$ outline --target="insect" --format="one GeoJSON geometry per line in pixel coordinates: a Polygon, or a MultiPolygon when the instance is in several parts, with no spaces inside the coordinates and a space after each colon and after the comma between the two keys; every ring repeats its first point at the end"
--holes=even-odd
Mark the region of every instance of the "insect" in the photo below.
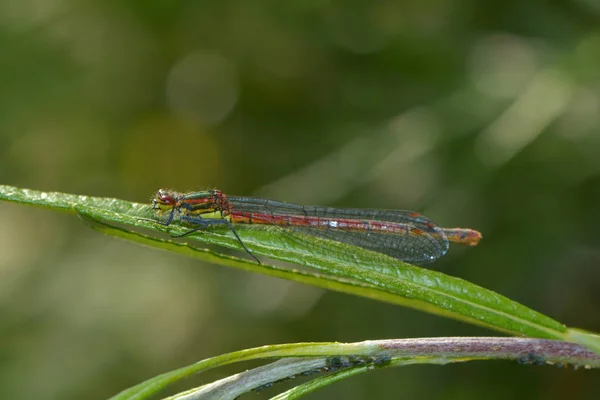
{"type": "Polygon", "coordinates": [[[305,235],[323,238],[356,246],[387,255],[402,261],[417,264],[427,264],[435,261],[447,252],[450,242],[471,246],[477,245],[482,237],[480,232],[466,228],[441,228],[419,213],[403,210],[355,209],[297,205],[273,200],[249,197],[227,196],[218,189],[213,190],[185,193],[160,188],[155,195],[151,205],[160,216],[166,216],[165,222],[151,221],[167,226],[177,219],[190,225],[191,230],[176,237],[181,237],[214,225],[227,225],[245,250],[259,263],[258,259],[246,246],[236,231],[236,224],[248,224],[276,226],[293,235],[305,235]]]}

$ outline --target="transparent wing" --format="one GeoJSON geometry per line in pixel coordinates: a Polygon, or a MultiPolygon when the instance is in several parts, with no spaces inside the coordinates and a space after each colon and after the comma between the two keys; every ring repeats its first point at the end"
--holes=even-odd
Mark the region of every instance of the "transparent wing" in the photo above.
{"type": "Polygon", "coordinates": [[[270,200],[247,197],[228,197],[234,211],[252,216],[251,223],[266,224],[278,227],[292,236],[296,233],[332,240],[356,246],[387,255],[400,260],[415,264],[426,264],[434,261],[445,254],[449,247],[449,242],[443,231],[427,218],[415,212],[402,210],[348,209],[308,206],[303,206],[270,200]],[[354,222],[353,229],[348,229],[348,222],[354,222]]]}

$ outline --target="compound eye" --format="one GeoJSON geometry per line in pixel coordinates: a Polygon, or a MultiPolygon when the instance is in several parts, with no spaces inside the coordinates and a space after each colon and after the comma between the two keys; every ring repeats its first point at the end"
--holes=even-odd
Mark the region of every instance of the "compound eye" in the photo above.
{"type": "Polygon", "coordinates": [[[173,205],[175,204],[175,200],[173,196],[169,194],[164,194],[159,196],[159,200],[162,204],[169,205],[173,205]]]}
{"type": "Polygon", "coordinates": [[[174,205],[176,202],[173,192],[166,190],[162,189],[157,192],[156,197],[156,202],[160,203],[160,204],[169,206],[170,205],[174,205]]]}

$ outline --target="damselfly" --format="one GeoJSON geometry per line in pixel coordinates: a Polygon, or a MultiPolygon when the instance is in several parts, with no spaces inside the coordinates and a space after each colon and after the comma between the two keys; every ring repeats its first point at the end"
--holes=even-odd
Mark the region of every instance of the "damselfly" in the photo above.
{"type": "Polygon", "coordinates": [[[387,255],[406,262],[417,264],[427,264],[435,261],[447,252],[450,242],[471,246],[477,245],[482,237],[480,232],[465,228],[441,228],[419,213],[411,211],[398,210],[359,209],[304,206],[259,198],[227,196],[219,190],[212,190],[188,193],[181,193],[161,188],[153,198],[152,207],[159,215],[168,217],[164,222],[152,221],[167,226],[177,219],[189,225],[192,229],[178,237],[184,236],[211,226],[220,224],[227,225],[245,250],[260,263],[256,257],[246,246],[236,231],[235,224],[252,224],[276,226],[293,235],[305,235],[323,238],[356,246],[387,255]]]}

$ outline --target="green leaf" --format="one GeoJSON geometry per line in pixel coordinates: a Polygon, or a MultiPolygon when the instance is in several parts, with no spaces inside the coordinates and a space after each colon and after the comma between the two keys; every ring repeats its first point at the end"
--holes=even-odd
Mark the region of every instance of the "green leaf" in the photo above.
{"type": "Polygon", "coordinates": [[[296,398],[350,376],[384,367],[417,364],[444,364],[480,360],[511,360],[523,364],[572,365],[576,368],[600,368],[600,356],[577,344],[554,340],[495,337],[450,337],[446,338],[395,339],[348,343],[303,343],[272,345],[238,351],[210,358],[182,368],[149,379],[114,396],[111,400],[141,400],[157,393],[167,386],[204,371],[229,364],[251,360],[282,358],[275,362],[236,374],[175,395],[170,398],[236,398],[242,394],[259,387],[289,380],[298,375],[308,375],[316,379],[291,389],[275,398],[296,398]],[[332,375],[322,376],[318,372],[339,372],[332,375]]]}
{"type": "Polygon", "coordinates": [[[566,327],[558,322],[494,292],[477,286],[462,279],[453,277],[434,271],[406,264],[380,254],[339,243],[320,239],[309,239],[313,245],[309,250],[303,242],[280,234],[279,230],[256,226],[236,226],[237,232],[253,254],[287,262],[306,267],[301,271],[276,267],[257,263],[253,260],[241,259],[199,249],[197,243],[213,244],[240,250],[240,244],[225,226],[215,226],[188,236],[182,241],[175,241],[162,238],[164,232],[179,234],[187,232],[189,228],[174,223],[168,228],[139,218],[153,218],[153,213],[150,206],[109,198],[99,198],[58,193],[48,193],[0,185],[0,199],[17,203],[49,208],[78,214],[96,229],[113,236],[223,265],[296,281],[410,307],[431,313],[465,321],[514,335],[553,339],[565,339],[566,327]],[[155,233],[153,237],[134,232],[132,228],[148,230],[155,233]],[[343,258],[348,253],[353,254],[351,259],[343,258]]]}
{"type": "Polygon", "coordinates": [[[600,354],[600,335],[580,329],[573,328],[569,328],[566,335],[566,340],[576,343],[580,344],[600,354]]]}

